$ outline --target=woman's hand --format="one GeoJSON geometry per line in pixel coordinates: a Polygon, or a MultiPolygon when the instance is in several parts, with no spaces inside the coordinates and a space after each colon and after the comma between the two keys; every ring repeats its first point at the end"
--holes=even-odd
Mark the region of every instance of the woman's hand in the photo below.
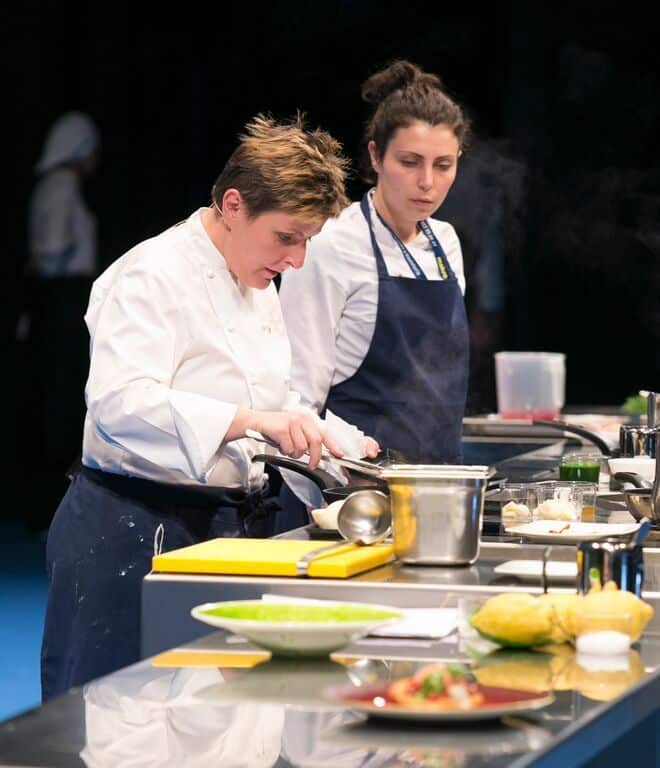
{"type": "Polygon", "coordinates": [[[376,440],[369,436],[365,436],[365,455],[369,458],[375,458],[378,454],[380,450],[379,444],[376,440]]]}
{"type": "Polygon", "coordinates": [[[297,459],[307,452],[310,456],[309,465],[312,470],[319,465],[323,445],[335,456],[340,457],[344,454],[319,425],[311,415],[304,412],[294,411],[253,411],[239,408],[230,431],[231,435],[230,440],[245,436],[245,429],[256,430],[277,444],[282,454],[297,459]]]}

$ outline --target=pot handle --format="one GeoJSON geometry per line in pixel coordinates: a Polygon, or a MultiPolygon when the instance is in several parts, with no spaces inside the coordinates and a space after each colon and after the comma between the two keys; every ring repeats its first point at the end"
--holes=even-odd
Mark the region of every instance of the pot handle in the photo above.
{"type": "Polygon", "coordinates": [[[548,427],[556,429],[563,432],[573,433],[585,438],[595,444],[604,456],[613,456],[612,450],[606,442],[600,437],[592,432],[581,427],[566,423],[561,421],[539,420],[531,420],[533,425],[548,427]]]}
{"type": "Polygon", "coordinates": [[[287,457],[277,455],[257,454],[252,459],[253,462],[263,462],[271,466],[280,467],[297,472],[315,483],[321,491],[338,485],[338,479],[324,470],[320,469],[311,470],[306,463],[287,457]]]}
{"type": "Polygon", "coordinates": [[[653,485],[640,475],[638,473],[630,472],[618,472],[613,475],[613,479],[620,483],[629,482],[633,484],[638,489],[650,489],[653,485]]]}

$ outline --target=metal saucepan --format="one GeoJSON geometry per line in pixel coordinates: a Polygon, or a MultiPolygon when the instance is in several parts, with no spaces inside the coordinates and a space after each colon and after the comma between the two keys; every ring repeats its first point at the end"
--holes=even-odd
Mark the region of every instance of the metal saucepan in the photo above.
{"type": "Polygon", "coordinates": [[[269,466],[279,467],[297,472],[315,483],[320,490],[324,499],[328,504],[338,500],[344,499],[353,492],[359,490],[377,490],[387,493],[388,489],[386,481],[376,477],[365,477],[349,470],[349,483],[343,486],[338,484],[337,477],[320,468],[312,470],[305,462],[279,455],[256,454],[253,458],[253,462],[263,462],[269,466]]]}
{"type": "Polygon", "coordinates": [[[628,510],[636,520],[640,520],[644,517],[649,518],[653,523],[657,523],[660,519],[660,510],[657,503],[654,503],[653,488],[634,488],[632,489],[624,489],[622,492],[624,496],[628,510]]]}
{"type": "MultiPolygon", "coordinates": [[[[322,493],[324,500],[328,503],[343,499],[355,491],[360,490],[378,490],[389,494],[389,487],[387,481],[381,476],[381,472],[392,466],[408,466],[421,471],[428,465],[401,465],[393,460],[393,452],[385,452],[380,459],[382,465],[378,465],[379,457],[373,460],[373,466],[377,471],[364,474],[360,468],[343,468],[349,483],[345,485],[338,485],[337,477],[320,468],[310,469],[307,463],[280,455],[258,454],[253,457],[253,462],[263,462],[271,466],[289,469],[302,475],[315,483],[322,493]]],[[[488,487],[498,487],[503,478],[496,472],[495,468],[485,468],[488,487]]]]}
{"type": "Polygon", "coordinates": [[[660,484],[656,470],[656,480],[653,486],[636,473],[619,472],[612,475],[617,482],[631,482],[636,487],[622,490],[628,510],[637,521],[645,517],[656,524],[660,519],[660,497],[659,488],[660,484]]]}

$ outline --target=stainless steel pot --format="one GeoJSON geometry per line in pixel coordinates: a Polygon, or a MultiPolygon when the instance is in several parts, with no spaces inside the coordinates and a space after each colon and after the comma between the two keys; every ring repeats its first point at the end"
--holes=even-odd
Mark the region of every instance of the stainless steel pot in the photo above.
{"type": "Polygon", "coordinates": [[[450,465],[394,465],[383,470],[382,476],[388,483],[392,511],[393,541],[396,556],[404,563],[430,565],[470,565],[478,559],[483,515],[484,496],[488,480],[488,467],[458,467],[450,465]]]}
{"type": "MultiPolygon", "coordinates": [[[[656,454],[655,463],[656,463],[654,480],[652,488],[638,487],[623,490],[624,497],[629,511],[638,521],[645,516],[656,525],[660,519],[660,457],[656,454]]],[[[637,487],[642,485],[641,478],[637,479],[633,473],[615,473],[614,479],[630,479],[637,487]]]]}

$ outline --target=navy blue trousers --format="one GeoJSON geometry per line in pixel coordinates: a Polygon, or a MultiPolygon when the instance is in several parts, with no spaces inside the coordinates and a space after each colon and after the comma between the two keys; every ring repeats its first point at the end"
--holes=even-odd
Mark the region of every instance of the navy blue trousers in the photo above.
{"type": "Polygon", "coordinates": [[[269,513],[259,493],[241,498],[240,492],[167,486],[149,481],[113,475],[83,468],[73,479],[56,512],[49,531],[47,543],[48,596],[41,656],[42,697],[44,701],[67,690],[135,662],[140,659],[140,620],[142,579],[151,569],[155,531],[161,523],[164,529],[163,552],[218,537],[266,537],[271,535],[269,513]]]}

